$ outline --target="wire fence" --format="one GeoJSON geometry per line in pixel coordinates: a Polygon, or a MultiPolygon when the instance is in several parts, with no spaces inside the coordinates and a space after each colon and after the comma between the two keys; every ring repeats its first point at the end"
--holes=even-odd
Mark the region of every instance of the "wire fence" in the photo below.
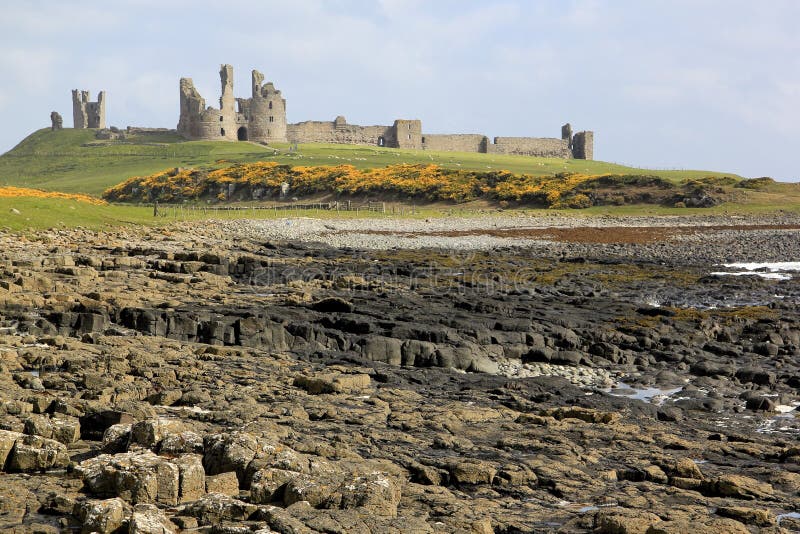
{"type": "MultiPolygon", "coordinates": [[[[213,218],[277,218],[303,215],[310,216],[315,214],[329,216],[336,214],[345,214],[359,216],[412,216],[421,214],[422,210],[415,205],[395,205],[377,201],[370,201],[362,203],[349,201],[342,201],[307,203],[289,203],[266,205],[230,205],[208,206],[188,204],[152,204],[153,216],[174,220],[189,220],[213,218]]],[[[450,215],[464,215],[476,213],[482,210],[458,209],[437,209],[425,208],[426,213],[430,211],[450,215]]]]}

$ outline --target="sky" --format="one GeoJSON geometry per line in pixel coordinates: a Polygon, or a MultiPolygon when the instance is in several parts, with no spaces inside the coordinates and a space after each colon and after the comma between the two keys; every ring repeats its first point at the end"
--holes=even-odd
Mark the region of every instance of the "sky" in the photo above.
{"type": "Polygon", "coordinates": [[[191,77],[208,105],[218,105],[220,63],[234,65],[236,96],[249,96],[250,69],[258,69],[285,95],[288,121],[331,120],[342,114],[353,124],[390,124],[396,118],[421,119],[425,133],[480,133],[489,136],[560,137],[560,126],[569,121],[575,131],[594,130],[595,159],[649,168],[719,170],[751,177],[768,176],[785,181],[800,181],[797,147],[800,131],[800,3],[795,0],[409,0],[108,0],[0,0],[0,152],[7,151],[35,129],[49,126],[50,111],[60,111],[66,127],[72,127],[71,90],[107,91],[107,125],[175,128],[179,112],[179,78],[191,77]]]}

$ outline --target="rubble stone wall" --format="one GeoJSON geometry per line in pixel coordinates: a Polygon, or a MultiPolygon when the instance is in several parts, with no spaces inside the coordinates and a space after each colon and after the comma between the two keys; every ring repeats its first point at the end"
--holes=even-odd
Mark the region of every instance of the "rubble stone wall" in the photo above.
{"type": "Polygon", "coordinates": [[[424,150],[445,151],[476,152],[487,152],[486,148],[488,141],[487,137],[481,134],[424,134],[422,141],[422,146],[424,150]]]}

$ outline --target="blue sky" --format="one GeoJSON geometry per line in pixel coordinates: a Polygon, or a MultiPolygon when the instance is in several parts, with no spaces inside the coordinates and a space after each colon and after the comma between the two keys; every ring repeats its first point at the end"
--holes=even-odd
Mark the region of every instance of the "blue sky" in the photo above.
{"type": "Polygon", "coordinates": [[[387,124],[396,118],[420,118],[427,133],[481,133],[490,135],[559,137],[562,123],[571,122],[575,130],[595,130],[595,158],[645,167],[711,169],[800,181],[796,146],[800,137],[800,3],[793,0],[748,1],[730,0],[497,0],[285,0],[117,0],[113,1],[33,0],[22,2],[4,1],[0,26],[0,151],[8,150],[32,130],[49,125],[49,112],[59,110],[66,126],[72,126],[70,89],[107,90],[108,125],[175,127],[178,119],[178,78],[189,76],[210,105],[219,97],[218,69],[221,62],[234,65],[236,96],[248,96],[250,69],[260,69],[287,97],[288,121],[331,120],[340,113],[356,124],[387,124]]]}

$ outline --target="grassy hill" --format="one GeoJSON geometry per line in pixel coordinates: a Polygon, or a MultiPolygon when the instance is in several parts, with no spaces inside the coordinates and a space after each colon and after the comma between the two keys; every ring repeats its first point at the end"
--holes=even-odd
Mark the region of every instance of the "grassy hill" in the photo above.
{"type": "Polygon", "coordinates": [[[99,195],[106,189],[131,177],[147,175],[173,167],[219,166],[260,161],[273,161],[294,165],[350,164],[360,169],[381,167],[392,164],[435,163],[447,168],[482,171],[500,169],[522,174],[550,175],[562,172],[593,174],[649,174],[672,180],[713,176],[736,176],[729,173],[688,170],[674,171],[644,170],[598,161],[570,160],[489,154],[403,150],[351,145],[302,144],[296,152],[287,145],[264,146],[245,142],[184,141],[172,132],[135,136],[119,141],[96,141],[94,131],[67,129],[54,132],[47,128],[33,133],[0,158],[0,184],[99,195]]]}

